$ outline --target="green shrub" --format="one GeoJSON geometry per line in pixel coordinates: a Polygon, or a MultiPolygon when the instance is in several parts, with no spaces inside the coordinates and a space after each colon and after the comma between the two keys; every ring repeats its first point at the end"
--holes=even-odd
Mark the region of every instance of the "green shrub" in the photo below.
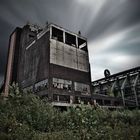
{"type": "Polygon", "coordinates": [[[37,96],[31,93],[27,93],[19,92],[17,85],[11,87],[8,98],[4,99],[1,95],[0,100],[0,139],[5,140],[126,140],[124,139],[133,140],[140,140],[140,110],[135,110],[131,111],[127,110],[122,110],[110,111],[106,109],[102,109],[100,108],[95,110],[92,106],[87,106],[81,105],[78,107],[75,106],[70,108],[66,111],[61,112],[57,109],[53,108],[46,100],[42,100],[37,96]]]}

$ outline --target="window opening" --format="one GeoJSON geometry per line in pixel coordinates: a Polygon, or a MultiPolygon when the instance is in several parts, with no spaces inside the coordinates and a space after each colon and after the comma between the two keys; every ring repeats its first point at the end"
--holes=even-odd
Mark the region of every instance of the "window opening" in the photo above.
{"type": "Polygon", "coordinates": [[[53,94],[53,99],[54,101],[58,101],[57,97],[58,98],[57,96],[59,95],[53,94]]]}
{"type": "Polygon", "coordinates": [[[70,91],[72,90],[72,81],[62,79],[54,78],[53,79],[53,87],[58,89],[62,89],[70,91]]]}
{"type": "Polygon", "coordinates": [[[103,105],[103,100],[99,99],[97,99],[96,102],[97,104],[102,105],[103,105]]]}
{"type": "Polygon", "coordinates": [[[31,34],[29,34],[29,38],[31,39],[35,38],[35,35],[31,34]]]}
{"type": "Polygon", "coordinates": [[[48,79],[46,79],[44,80],[39,82],[35,84],[35,92],[38,92],[45,89],[48,89],[48,79]]]}
{"type": "Polygon", "coordinates": [[[78,91],[84,94],[89,94],[90,92],[90,86],[86,84],[76,82],[75,81],[74,86],[75,91],[78,91]]]}
{"type": "Polygon", "coordinates": [[[66,95],[59,95],[59,101],[63,102],[70,103],[70,96],[66,95]]]}
{"type": "Polygon", "coordinates": [[[65,43],[72,46],[76,47],[76,36],[73,35],[66,32],[65,33],[65,43]]]}
{"type": "Polygon", "coordinates": [[[104,100],[104,104],[107,105],[111,105],[111,101],[109,100],[104,100]]]}
{"type": "Polygon", "coordinates": [[[57,41],[63,42],[63,31],[54,27],[52,27],[52,39],[59,40],[57,41]]]}
{"type": "Polygon", "coordinates": [[[83,49],[81,50],[87,51],[87,41],[83,39],[79,38],[78,39],[78,48],[83,49]]]}

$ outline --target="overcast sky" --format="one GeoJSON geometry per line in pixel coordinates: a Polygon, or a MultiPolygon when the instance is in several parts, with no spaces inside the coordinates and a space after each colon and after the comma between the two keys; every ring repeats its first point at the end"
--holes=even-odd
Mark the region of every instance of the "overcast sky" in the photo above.
{"type": "Polygon", "coordinates": [[[18,26],[23,27],[27,22],[39,24],[43,27],[47,21],[57,24],[74,32],[78,32],[80,30],[83,36],[87,37],[90,57],[91,68],[92,76],[92,81],[103,77],[103,72],[106,68],[110,70],[112,74],[124,70],[135,67],[140,65],[140,0],[0,0],[0,57],[0,81],[2,81],[5,70],[7,50],[9,36],[12,31],[18,26]]]}

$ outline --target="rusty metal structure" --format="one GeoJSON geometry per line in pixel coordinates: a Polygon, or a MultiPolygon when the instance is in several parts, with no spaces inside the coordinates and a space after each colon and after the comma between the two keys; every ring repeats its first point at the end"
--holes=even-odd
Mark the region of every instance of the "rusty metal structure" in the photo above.
{"type": "Polygon", "coordinates": [[[10,35],[7,66],[4,85],[4,92],[5,96],[8,96],[9,86],[14,82],[18,83],[20,89],[26,92],[31,91],[35,94],[39,95],[39,96],[48,98],[48,100],[57,106],[67,106],[67,104],[72,104],[77,103],[81,100],[87,100],[87,98],[91,97],[91,77],[89,59],[87,43],[87,39],[80,34],[76,34],[65,29],[57,25],[53,24],[46,25],[46,27],[42,28],[36,25],[27,24],[22,28],[16,28],[14,32],[10,35]]]}
{"type": "Polygon", "coordinates": [[[109,105],[112,105],[112,101],[114,100],[114,103],[119,105],[119,104],[124,106],[127,107],[140,107],[140,67],[138,67],[128,70],[112,75],[108,76],[108,77],[97,80],[92,82],[92,86],[93,98],[95,97],[93,96],[97,96],[96,100],[100,105],[104,105],[107,104],[103,102],[107,101],[109,105]],[[108,99],[111,98],[113,99],[108,99]],[[114,99],[115,97],[115,101],[114,99]]]}

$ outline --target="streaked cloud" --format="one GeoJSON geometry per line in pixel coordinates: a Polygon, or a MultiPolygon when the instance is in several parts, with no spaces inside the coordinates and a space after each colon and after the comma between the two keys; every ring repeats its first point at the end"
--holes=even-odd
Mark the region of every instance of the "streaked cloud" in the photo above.
{"type": "Polygon", "coordinates": [[[0,40],[0,74],[3,75],[5,69],[7,48],[9,35],[16,26],[23,26],[28,21],[44,26],[46,21],[53,22],[70,30],[74,32],[78,32],[80,30],[82,34],[88,38],[89,49],[91,66],[92,70],[92,79],[94,80],[103,77],[103,72],[105,68],[110,69],[112,73],[118,72],[130,68],[140,65],[140,56],[139,58],[140,50],[140,0],[35,0],[0,0],[0,30],[3,34],[0,40]]]}

